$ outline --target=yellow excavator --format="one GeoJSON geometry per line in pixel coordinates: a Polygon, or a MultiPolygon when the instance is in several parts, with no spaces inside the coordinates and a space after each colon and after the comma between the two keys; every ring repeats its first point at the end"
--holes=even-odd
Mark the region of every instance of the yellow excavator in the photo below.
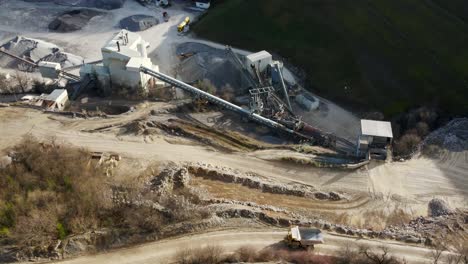
{"type": "Polygon", "coordinates": [[[284,240],[287,246],[293,249],[297,249],[301,248],[306,250],[314,248],[316,244],[323,244],[324,242],[323,235],[320,229],[299,227],[297,226],[292,226],[289,230],[284,240]]]}
{"type": "Polygon", "coordinates": [[[188,17],[186,17],[178,26],[177,28],[178,32],[182,33],[183,32],[187,29],[190,23],[190,18],[188,17]]]}

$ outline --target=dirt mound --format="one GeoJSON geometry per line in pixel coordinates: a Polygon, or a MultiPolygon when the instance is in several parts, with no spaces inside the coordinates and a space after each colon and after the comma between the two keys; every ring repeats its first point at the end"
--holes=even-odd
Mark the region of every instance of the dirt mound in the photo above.
{"type": "Polygon", "coordinates": [[[98,11],[86,9],[82,9],[80,10],[75,10],[67,12],[62,14],[51,22],[48,27],[51,30],[59,32],[70,32],[79,30],[86,26],[89,20],[96,16],[103,14],[103,13],[98,11]]]}
{"type": "Polygon", "coordinates": [[[431,200],[428,205],[428,210],[429,216],[435,217],[440,216],[452,214],[454,212],[448,205],[445,201],[438,198],[435,198],[431,200]]]}
{"type": "Polygon", "coordinates": [[[444,149],[451,151],[461,151],[468,150],[468,118],[459,118],[453,120],[443,127],[433,132],[423,141],[422,146],[423,150],[431,145],[435,145],[444,149]]]}
{"type": "MultiPolygon", "coordinates": [[[[83,58],[63,51],[59,46],[45,41],[25,37],[21,36],[17,36],[0,47],[10,53],[27,60],[36,63],[40,61],[48,61],[60,63],[62,67],[68,67],[81,64],[83,60],[83,58]]],[[[33,69],[30,65],[23,62],[20,62],[6,55],[0,55],[0,67],[11,68],[17,68],[24,71],[32,71],[33,69]]]]}
{"type": "Polygon", "coordinates": [[[158,24],[159,20],[153,16],[143,15],[133,15],[128,17],[124,18],[120,21],[120,26],[122,29],[126,29],[130,31],[136,32],[139,31],[143,31],[152,27],[158,24]]]}

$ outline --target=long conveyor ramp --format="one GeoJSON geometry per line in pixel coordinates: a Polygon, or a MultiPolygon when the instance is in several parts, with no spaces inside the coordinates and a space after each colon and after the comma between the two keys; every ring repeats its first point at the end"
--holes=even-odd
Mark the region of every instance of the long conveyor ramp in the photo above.
{"type": "Polygon", "coordinates": [[[251,112],[236,105],[201,90],[195,87],[178,80],[165,74],[158,72],[152,70],[141,65],[140,71],[151,76],[174,86],[201,98],[205,99],[210,102],[237,113],[250,119],[256,122],[264,125],[274,129],[278,129],[288,133],[299,137],[305,139],[312,140],[312,138],[308,137],[288,128],[281,124],[251,112]]]}

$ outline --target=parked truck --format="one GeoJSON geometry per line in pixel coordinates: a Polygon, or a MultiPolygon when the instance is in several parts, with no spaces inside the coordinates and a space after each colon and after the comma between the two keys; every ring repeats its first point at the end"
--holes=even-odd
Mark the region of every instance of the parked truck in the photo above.
{"type": "Polygon", "coordinates": [[[316,244],[323,244],[324,242],[323,235],[320,229],[300,227],[294,226],[290,228],[284,240],[287,246],[294,249],[302,248],[303,249],[313,249],[316,244]]]}
{"type": "Polygon", "coordinates": [[[187,31],[190,23],[190,19],[191,18],[187,17],[178,25],[177,29],[179,33],[181,33],[187,31]]]}

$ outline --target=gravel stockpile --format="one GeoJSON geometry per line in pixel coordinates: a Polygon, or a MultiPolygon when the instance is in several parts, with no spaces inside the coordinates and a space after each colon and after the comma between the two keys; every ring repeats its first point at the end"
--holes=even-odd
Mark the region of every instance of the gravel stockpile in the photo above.
{"type": "Polygon", "coordinates": [[[434,217],[442,216],[444,215],[448,215],[454,213],[454,212],[448,205],[445,201],[438,198],[435,198],[431,200],[428,205],[428,212],[429,216],[434,217]]]}
{"type": "Polygon", "coordinates": [[[468,118],[459,118],[453,120],[443,127],[433,132],[425,139],[423,143],[423,147],[431,145],[436,145],[442,148],[446,149],[450,151],[461,151],[468,150],[468,118]]]}
{"type": "Polygon", "coordinates": [[[103,13],[98,11],[86,9],[79,10],[75,10],[67,12],[61,15],[55,19],[49,24],[48,29],[59,32],[70,32],[74,31],[79,30],[86,26],[89,20],[96,16],[103,14],[103,13]]]}
{"type": "Polygon", "coordinates": [[[57,4],[62,5],[78,7],[82,7],[95,8],[104,9],[108,10],[121,8],[125,2],[125,0],[25,0],[23,1],[30,2],[53,2],[57,4]]]}
{"type": "MultiPolygon", "coordinates": [[[[29,38],[21,36],[17,36],[1,46],[4,50],[17,56],[23,58],[32,62],[37,63],[40,61],[48,61],[60,63],[63,68],[81,64],[84,58],[68,53],[64,52],[61,48],[54,44],[46,42],[41,40],[29,38]]],[[[23,62],[20,62],[6,55],[0,55],[0,67],[11,68],[16,68],[25,71],[31,71],[32,69],[30,65],[23,62]]]]}
{"type": "Polygon", "coordinates": [[[178,56],[191,54],[180,63],[180,67],[178,73],[178,78],[187,83],[193,83],[199,80],[207,79],[215,86],[219,89],[229,84],[234,89],[242,87],[242,79],[241,72],[230,58],[228,54],[225,50],[213,48],[203,44],[190,42],[186,42],[177,46],[176,52],[178,56]]]}
{"type": "Polygon", "coordinates": [[[158,24],[159,23],[158,19],[152,16],[144,15],[132,15],[121,20],[119,24],[122,29],[126,29],[133,32],[143,31],[152,27],[158,24]]]}

